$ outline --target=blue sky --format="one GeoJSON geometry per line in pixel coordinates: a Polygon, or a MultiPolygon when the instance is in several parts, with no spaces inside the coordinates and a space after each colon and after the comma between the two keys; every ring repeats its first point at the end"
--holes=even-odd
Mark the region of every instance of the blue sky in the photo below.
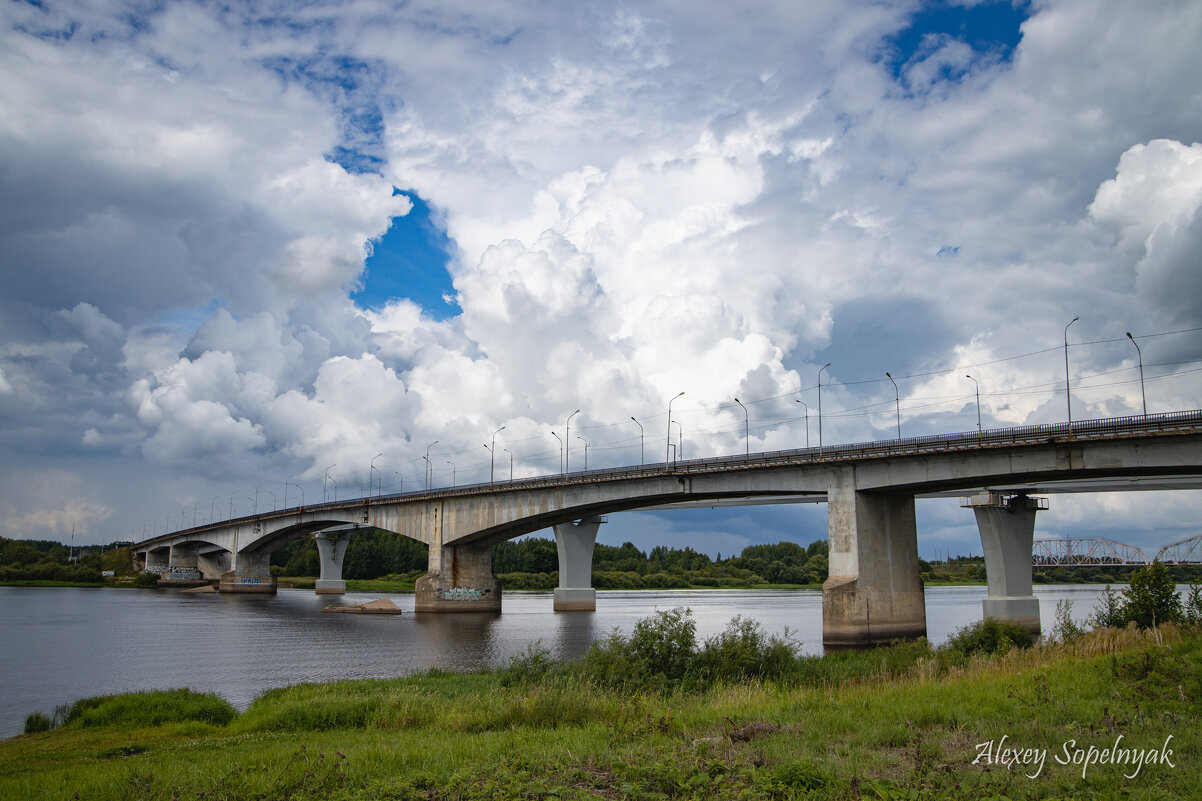
{"type": "MultiPolygon", "coordinates": [[[[793,448],[805,442],[803,400],[817,441],[817,375],[823,364],[824,439],[844,443],[894,435],[896,376],[904,434],[975,429],[977,378],[985,427],[1057,422],[1065,416],[1062,335],[1070,319],[1074,417],[1128,415],[1142,408],[1132,330],[1143,349],[1150,412],[1193,408],[1202,394],[1202,268],[1202,88],[1202,16],[1197,3],[1066,0],[1011,4],[854,0],[697,5],[527,2],[493,7],[422,1],[387,8],[322,1],[264,6],[47,2],[8,4],[0,26],[0,105],[0,529],[2,535],[104,542],[233,503],[291,481],[318,495],[327,468],[343,488],[364,486],[373,467],[395,486],[418,487],[429,442],[439,481],[486,480],[493,432],[522,477],[558,468],[557,432],[576,408],[573,433],[590,438],[589,466],[633,463],[643,420],[648,454],[664,453],[666,401],[686,391],[674,408],[691,456],[744,450],[741,398],[752,412],[752,450],[793,448]]],[[[733,552],[742,544],[822,536],[825,507],[612,516],[601,538],[733,552]]],[[[1193,532],[1202,504],[1194,493],[1056,497],[1037,535],[1097,534],[1157,546],[1193,532]]],[[[921,553],[979,549],[971,514],[943,501],[918,504],[921,553]]]]}

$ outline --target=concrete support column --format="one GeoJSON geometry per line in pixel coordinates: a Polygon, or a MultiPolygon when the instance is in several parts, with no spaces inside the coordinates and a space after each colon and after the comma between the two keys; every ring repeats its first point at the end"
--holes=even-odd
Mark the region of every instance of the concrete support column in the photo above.
{"type": "Polygon", "coordinates": [[[239,593],[272,594],[276,593],[276,578],[270,574],[269,554],[265,552],[243,552],[233,553],[233,569],[225,573],[221,577],[218,588],[220,592],[239,593]]]}
{"type": "Polygon", "coordinates": [[[160,574],[168,569],[170,562],[170,548],[166,547],[152,549],[146,552],[144,564],[144,571],[160,574]]]}
{"type": "Polygon", "coordinates": [[[315,585],[315,594],[344,594],[346,584],[342,577],[342,570],[345,552],[350,540],[349,534],[345,532],[319,532],[315,538],[319,556],[320,576],[315,585]]]}
{"type": "Polygon", "coordinates": [[[204,580],[219,580],[222,574],[230,570],[231,563],[230,554],[224,551],[198,555],[197,566],[204,580]]]}
{"type": "Polygon", "coordinates": [[[198,567],[198,557],[195,544],[185,543],[170,546],[167,568],[160,573],[160,586],[185,583],[189,584],[202,581],[202,577],[198,567]]]}
{"type": "Polygon", "coordinates": [[[492,573],[491,546],[469,545],[458,546],[429,546],[429,573],[417,579],[415,587],[415,612],[449,612],[472,611],[501,612],[501,583],[492,573]]]}
{"type": "Polygon", "coordinates": [[[847,467],[834,470],[828,493],[829,576],[823,587],[823,643],[829,647],[875,645],[898,639],[912,639],[926,635],[925,596],[918,563],[914,498],[910,493],[863,491],[856,490],[855,468],[847,467]]]}
{"type": "Polygon", "coordinates": [[[1047,507],[1046,499],[1019,495],[1006,498],[1000,493],[988,492],[972,496],[962,501],[963,506],[974,510],[985,556],[988,588],[988,595],[983,602],[983,616],[1017,622],[1036,635],[1041,631],[1039,604],[1033,594],[1032,575],[1032,547],[1036,512],[1047,507]]]}
{"type": "Polygon", "coordinates": [[[554,526],[559,566],[559,585],[554,591],[553,611],[596,611],[596,592],[591,583],[592,557],[597,534],[602,518],[595,517],[576,522],[554,526]]]}

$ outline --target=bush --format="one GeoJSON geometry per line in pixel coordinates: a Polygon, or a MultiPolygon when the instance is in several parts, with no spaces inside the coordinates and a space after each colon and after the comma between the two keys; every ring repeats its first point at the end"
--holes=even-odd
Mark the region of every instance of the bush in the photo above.
{"type": "Polygon", "coordinates": [[[1067,599],[1058,601],[1055,616],[1055,623],[1051,633],[1051,641],[1067,642],[1082,635],[1084,631],[1072,617],[1072,601],[1067,599]]]}
{"type": "Polygon", "coordinates": [[[1177,593],[1175,583],[1163,564],[1155,562],[1148,566],[1134,571],[1130,578],[1128,587],[1124,592],[1123,614],[1127,622],[1133,622],[1141,628],[1149,628],[1165,622],[1180,622],[1183,616],[1183,610],[1181,600],[1177,593]]]}
{"type": "Polygon", "coordinates": [[[1005,653],[1013,647],[1026,648],[1033,644],[1035,638],[1026,628],[1015,622],[991,617],[957,630],[943,647],[946,651],[966,657],[976,654],[984,654],[1005,653]]]}
{"type": "Polygon", "coordinates": [[[26,717],[24,725],[24,734],[31,734],[50,730],[53,726],[51,719],[41,712],[34,712],[26,717]]]}
{"type": "Polygon", "coordinates": [[[794,671],[797,663],[796,649],[784,638],[768,635],[756,621],[735,616],[723,632],[706,640],[696,658],[696,674],[703,683],[744,680],[750,678],[761,679],[780,678],[794,671]]]}
{"type": "Polygon", "coordinates": [[[160,576],[158,574],[150,572],[143,572],[133,580],[132,584],[137,587],[148,588],[157,587],[160,576]]]}
{"type": "Polygon", "coordinates": [[[1202,624],[1202,585],[1191,582],[1188,593],[1183,605],[1183,621],[1193,625],[1197,625],[1202,624]]]}
{"type": "Polygon", "coordinates": [[[650,617],[642,619],[636,624],[629,643],[630,655],[642,672],[648,675],[662,677],[670,681],[678,681],[683,678],[692,666],[696,647],[696,626],[689,609],[679,607],[673,609],[661,611],[650,617]]]}
{"type": "Polygon", "coordinates": [[[1117,593],[1107,584],[1095,607],[1090,619],[1091,625],[1096,628],[1122,628],[1126,626],[1127,621],[1121,600],[1117,593]]]}

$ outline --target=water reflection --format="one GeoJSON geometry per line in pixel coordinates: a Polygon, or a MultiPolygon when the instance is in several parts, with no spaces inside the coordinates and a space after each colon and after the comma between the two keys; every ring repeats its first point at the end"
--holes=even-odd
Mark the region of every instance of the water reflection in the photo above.
{"type": "MultiPolygon", "coordinates": [[[[504,613],[413,614],[413,594],[349,594],[342,597],[318,596],[310,591],[282,590],[275,596],[188,594],[165,590],[153,591],[0,587],[0,673],[6,688],[0,699],[0,737],[19,733],[25,716],[86,696],[135,690],[183,687],[218,693],[242,709],[266,689],[304,682],[405,675],[430,669],[463,670],[500,666],[538,641],[558,658],[576,658],[616,628],[625,633],[654,611],[685,605],[692,610],[699,640],[718,634],[736,614],[758,621],[769,633],[788,636],[806,653],[821,652],[821,591],[814,590],[598,591],[596,612],[553,612],[551,593],[513,592],[504,595],[504,613]],[[359,603],[387,596],[405,612],[399,616],[322,614],[325,605],[359,603]]],[[[930,587],[926,593],[928,633],[932,642],[941,642],[956,629],[979,619],[985,587],[930,587]]],[[[1072,599],[1078,621],[1090,612],[1102,587],[1076,585],[1036,588],[1045,628],[1052,625],[1057,600],[1072,599]]]]}

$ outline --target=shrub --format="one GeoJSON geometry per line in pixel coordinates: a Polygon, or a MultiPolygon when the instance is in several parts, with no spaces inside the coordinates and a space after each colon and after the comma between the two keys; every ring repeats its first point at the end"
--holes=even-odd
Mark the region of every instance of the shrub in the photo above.
{"type": "Polygon", "coordinates": [[[152,587],[158,587],[159,575],[151,572],[143,572],[133,580],[132,584],[137,587],[147,588],[152,587]]]}
{"type": "Polygon", "coordinates": [[[1067,642],[1082,635],[1084,631],[1072,617],[1072,600],[1065,599],[1058,602],[1055,615],[1055,622],[1050,636],[1053,641],[1067,642]]]}
{"type": "Polygon", "coordinates": [[[24,734],[30,734],[47,731],[54,727],[50,718],[41,712],[34,712],[26,717],[24,725],[24,734]]]}
{"type": "Polygon", "coordinates": [[[629,643],[631,656],[645,674],[663,677],[671,681],[682,679],[692,666],[696,645],[695,623],[688,608],[677,608],[660,611],[651,617],[642,619],[636,624],[629,643]]]}
{"type": "Polygon", "coordinates": [[[66,723],[86,727],[132,728],[178,722],[202,722],[222,726],[231,721],[237,714],[230,704],[217,696],[192,692],[186,688],[166,691],[153,691],[87,698],[74,703],[66,715],[66,723]]]}
{"type": "Polygon", "coordinates": [[[1144,568],[1138,569],[1131,574],[1128,587],[1124,592],[1123,615],[1127,621],[1135,622],[1140,628],[1149,628],[1165,622],[1177,622],[1182,619],[1183,613],[1181,600],[1177,593],[1175,583],[1162,563],[1155,562],[1144,568]]]}
{"type": "Polygon", "coordinates": [[[793,671],[797,664],[795,648],[784,638],[768,635],[757,621],[736,616],[721,633],[706,640],[696,658],[696,673],[703,682],[733,681],[751,678],[761,679],[781,677],[793,671]]]}
{"type": "Polygon", "coordinates": [[[1202,585],[1195,583],[1191,583],[1185,600],[1183,606],[1183,621],[1187,623],[1195,625],[1202,624],[1202,585]]]}
{"type": "Polygon", "coordinates": [[[1028,630],[1016,622],[990,617],[960,629],[955,633],[943,647],[947,651],[967,657],[977,654],[1005,653],[1013,647],[1026,648],[1033,644],[1034,637],[1028,630]]]}
{"type": "Polygon", "coordinates": [[[1127,622],[1121,599],[1115,591],[1107,584],[1095,607],[1090,619],[1091,625],[1096,628],[1124,628],[1127,622]]]}

